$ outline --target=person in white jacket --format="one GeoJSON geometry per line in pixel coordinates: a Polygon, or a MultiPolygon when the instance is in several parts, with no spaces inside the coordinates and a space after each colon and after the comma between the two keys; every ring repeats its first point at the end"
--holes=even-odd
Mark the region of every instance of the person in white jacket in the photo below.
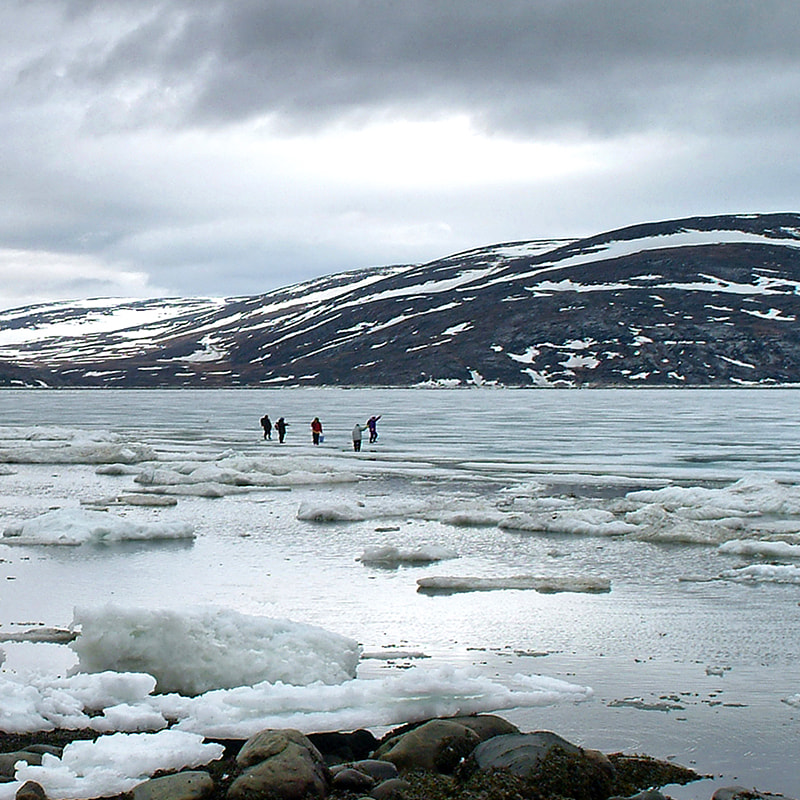
{"type": "Polygon", "coordinates": [[[353,448],[355,452],[359,452],[361,450],[362,436],[362,432],[367,429],[367,425],[362,425],[358,423],[354,427],[352,432],[353,448]]]}

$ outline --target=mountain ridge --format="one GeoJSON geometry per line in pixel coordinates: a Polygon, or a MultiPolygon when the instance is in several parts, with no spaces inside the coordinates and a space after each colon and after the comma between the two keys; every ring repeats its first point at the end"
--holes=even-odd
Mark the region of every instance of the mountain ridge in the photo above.
{"type": "Polygon", "coordinates": [[[340,273],[257,295],[241,297],[59,302],[0,311],[0,386],[205,387],[329,385],[358,386],[461,385],[544,386],[764,386],[800,384],[800,214],[784,213],[707,216],[638,224],[584,238],[518,241],[475,248],[424,264],[375,267],[340,273]]]}

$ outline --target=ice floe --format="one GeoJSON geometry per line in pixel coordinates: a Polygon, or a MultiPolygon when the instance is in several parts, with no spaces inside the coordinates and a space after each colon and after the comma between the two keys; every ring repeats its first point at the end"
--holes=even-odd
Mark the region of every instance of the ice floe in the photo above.
{"type": "Polygon", "coordinates": [[[789,565],[758,564],[723,571],[719,574],[721,579],[742,583],[766,583],[789,584],[800,584],[800,567],[789,565]]]}
{"type": "Polygon", "coordinates": [[[503,513],[499,511],[483,510],[473,510],[471,511],[461,511],[442,514],[439,520],[443,523],[458,527],[497,526],[503,518],[503,513]]]}
{"type": "Polygon", "coordinates": [[[75,609],[73,624],[81,633],[71,645],[79,660],[78,669],[83,672],[145,672],[156,677],[158,691],[194,695],[214,689],[256,684],[265,681],[289,684],[338,683],[354,677],[361,649],[355,641],[315,626],[278,619],[248,616],[230,610],[210,607],[191,611],[149,610],[108,606],[75,609]]]}
{"type": "Polygon", "coordinates": [[[134,464],[154,460],[157,453],[151,446],[128,440],[118,435],[105,431],[85,431],[74,429],[44,427],[22,428],[3,428],[0,443],[0,462],[24,464],[107,464],[111,463],[134,464]]]}
{"type": "Polygon", "coordinates": [[[505,590],[532,590],[546,594],[564,592],[605,593],[610,592],[611,584],[608,579],[597,577],[571,576],[548,576],[517,575],[502,577],[446,576],[436,576],[424,577],[417,580],[418,591],[427,594],[448,594],[466,592],[505,590]]]}
{"type": "Polygon", "coordinates": [[[500,528],[524,531],[583,535],[592,536],[620,536],[637,532],[637,526],[619,519],[610,511],[594,508],[575,508],[568,511],[558,511],[547,514],[510,514],[499,521],[500,528]]]}
{"type": "Polygon", "coordinates": [[[0,542],[10,545],[59,545],[76,546],[89,543],[95,544],[128,541],[190,539],[195,537],[193,525],[182,522],[163,522],[139,523],[102,511],[66,508],[49,511],[32,519],[10,524],[4,530],[0,542]]]}
{"type": "Polygon", "coordinates": [[[225,455],[214,461],[189,461],[148,465],[140,470],[134,479],[137,484],[171,494],[198,494],[202,496],[213,496],[211,490],[220,496],[250,489],[346,483],[357,481],[358,476],[349,469],[344,469],[332,462],[291,457],[263,459],[234,455],[225,455]]]}
{"type": "Polygon", "coordinates": [[[628,493],[625,498],[640,503],[656,503],[668,510],[681,510],[686,516],[690,514],[696,518],[717,518],[759,514],[800,515],[800,487],[781,484],[774,480],[765,477],[754,476],[738,480],[728,486],[720,488],[670,486],[654,490],[640,490],[628,493]]]}
{"type": "Polygon", "coordinates": [[[719,545],[719,552],[723,553],[747,556],[752,555],[767,558],[800,558],[800,544],[792,544],[782,541],[738,540],[731,540],[719,545]]]}
{"type": "Polygon", "coordinates": [[[363,504],[349,503],[342,501],[331,500],[326,502],[306,502],[299,505],[296,515],[297,520],[316,522],[362,521],[368,518],[363,504]]]}
{"type": "Polygon", "coordinates": [[[788,705],[796,708],[800,708],[800,693],[792,695],[782,699],[782,703],[783,702],[788,705]]]}
{"type": "Polygon", "coordinates": [[[358,560],[366,565],[389,566],[426,564],[459,557],[458,553],[453,549],[435,545],[423,545],[411,548],[401,548],[391,545],[373,545],[365,548],[358,560]]]}

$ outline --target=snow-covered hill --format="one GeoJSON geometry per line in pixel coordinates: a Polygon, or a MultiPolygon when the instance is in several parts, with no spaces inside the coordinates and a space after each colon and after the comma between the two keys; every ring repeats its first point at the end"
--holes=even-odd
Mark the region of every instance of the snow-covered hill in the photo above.
{"type": "Polygon", "coordinates": [[[529,385],[762,385],[800,383],[800,214],[768,214],[695,218],[634,226],[585,239],[517,242],[476,249],[423,265],[385,267],[339,274],[257,296],[220,299],[103,300],[47,304],[0,312],[0,386],[220,386],[479,384],[529,385]]]}

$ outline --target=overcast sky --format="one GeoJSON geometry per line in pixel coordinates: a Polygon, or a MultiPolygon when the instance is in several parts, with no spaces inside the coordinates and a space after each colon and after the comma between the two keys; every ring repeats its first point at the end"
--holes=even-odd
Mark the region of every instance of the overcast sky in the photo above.
{"type": "Polygon", "coordinates": [[[317,276],[367,266],[424,262],[473,247],[525,239],[589,235],[634,223],[702,214],[800,210],[800,15],[797,0],[103,0],[2,0],[0,7],[0,307],[95,296],[225,296],[255,294],[317,276]]]}

